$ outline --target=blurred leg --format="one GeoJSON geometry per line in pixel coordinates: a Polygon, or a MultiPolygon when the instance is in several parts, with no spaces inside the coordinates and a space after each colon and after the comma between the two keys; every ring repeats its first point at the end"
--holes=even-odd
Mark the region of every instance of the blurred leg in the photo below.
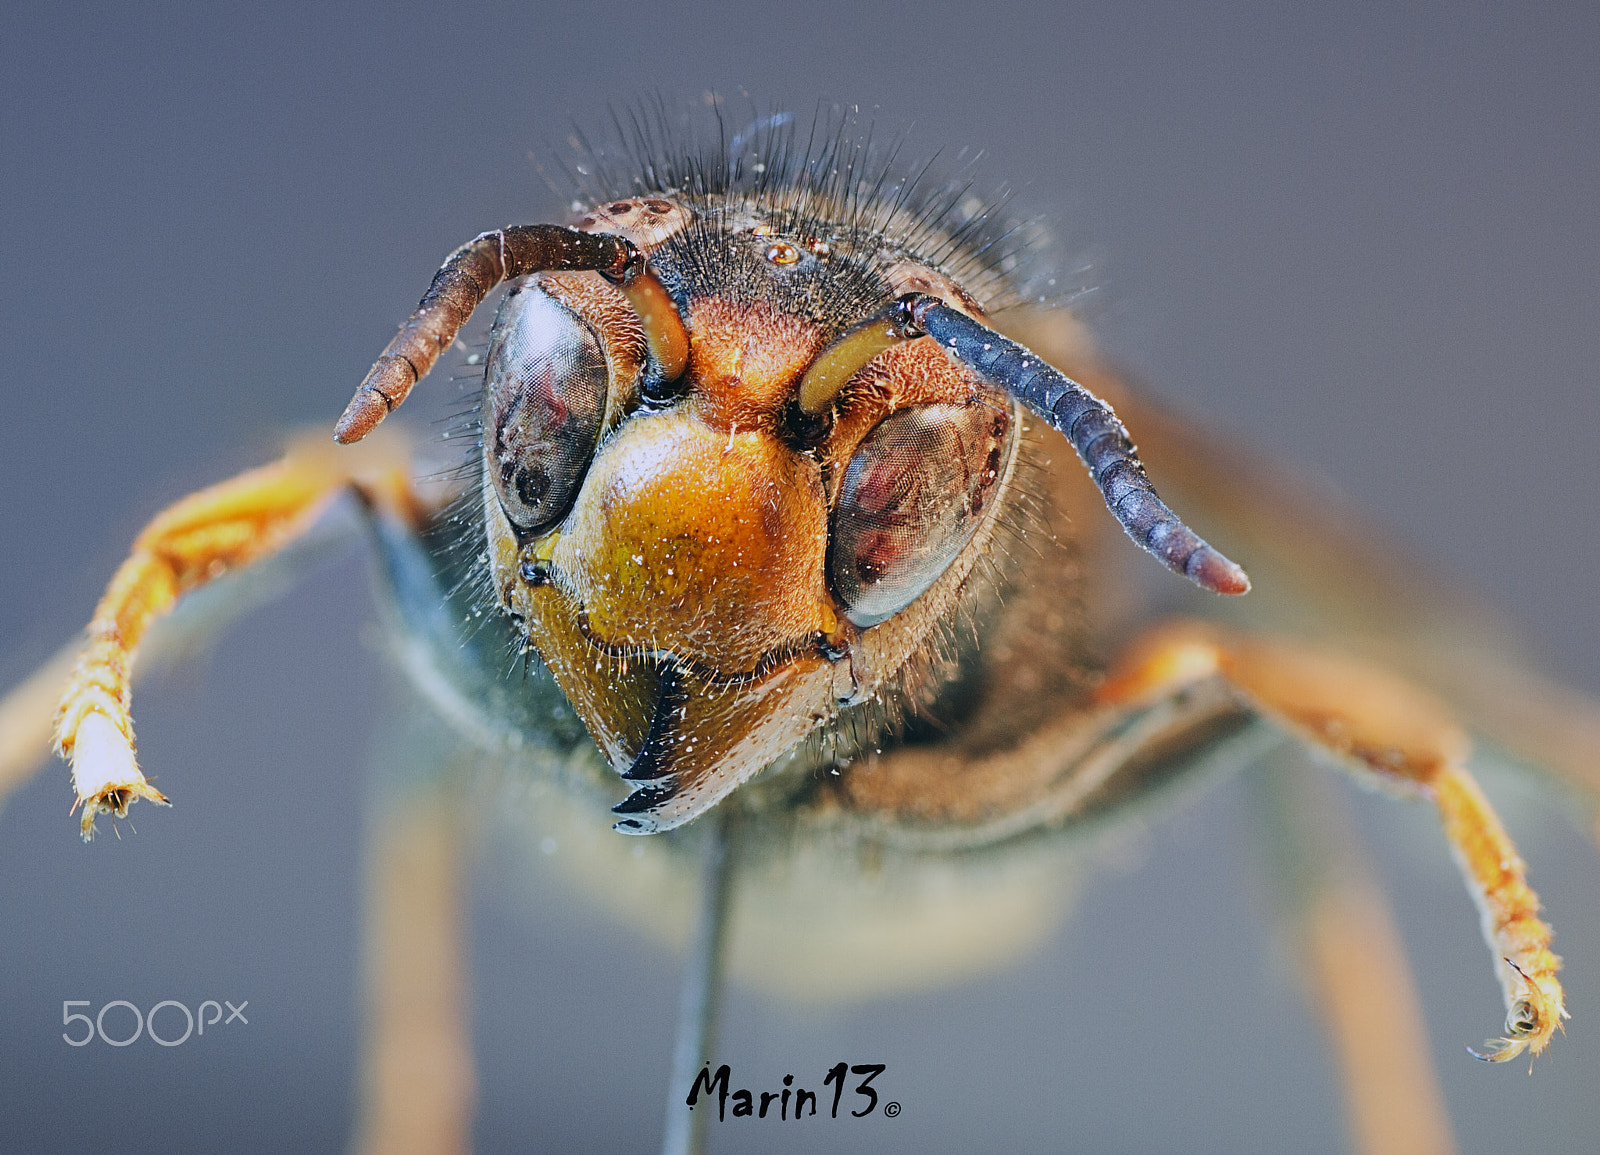
{"type": "Polygon", "coordinates": [[[367,855],[364,987],[366,1018],[360,1067],[361,1099],[353,1151],[360,1155],[453,1155],[470,1151],[475,1082],[468,1013],[468,980],[463,909],[467,839],[450,776],[386,797],[371,826],[367,855]]]}
{"type": "Polygon", "coordinates": [[[35,672],[0,699],[0,804],[44,763],[49,755],[55,708],[80,652],[80,645],[73,643],[60,650],[35,672]]]}
{"type": "Polygon", "coordinates": [[[1338,1067],[1352,1149],[1364,1155],[1445,1155],[1456,1149],[1429,1048],[1414,982],[1390,907],[1363,867],[1355,833],[1342,800],[1325,782],[1294,767],[1275,765],[1254,772],[1254,796],[1260,801],[1270,849],[1273,891],[1311,1000],[1321,1020],[1338,1067]]]}

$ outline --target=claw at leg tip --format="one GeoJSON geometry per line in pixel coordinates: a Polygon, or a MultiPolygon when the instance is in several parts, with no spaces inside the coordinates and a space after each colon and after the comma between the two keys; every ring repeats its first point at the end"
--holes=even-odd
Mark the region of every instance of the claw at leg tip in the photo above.
{"type": "Polygon", "coordinates": [[[1501,1038],[1486,1040],[1482,1053],[1469,1046],[1467,1052],[1480,1061],[1500,1063],[1516,1058],[1525,1051],[1529,1053],[1531,1074],[1531,1061],[1545,1050],[1557,1028],[1565,1032],[1563,1020],[1569,1017],[1557,986],[1553,991],[1544,989],[1507,958],[1506,963],[1522,978],[1527,987],[1527,993],[1515,1002],[1506,1024],[1507,1034],[1501,1038]]]}
{"type": "Polygon", "coordinates": [[[93,838],[95,817],[103,812],[125,818],[129,804],[140,798],[161,805],[170,805],[168,799],[148,782],[137,767],[131,742],[104,713],[90,712],[79,723],[71,745],[71,761],[77,798],[73,810],[82,807],[80,827],[85,842],[93,838]]]}

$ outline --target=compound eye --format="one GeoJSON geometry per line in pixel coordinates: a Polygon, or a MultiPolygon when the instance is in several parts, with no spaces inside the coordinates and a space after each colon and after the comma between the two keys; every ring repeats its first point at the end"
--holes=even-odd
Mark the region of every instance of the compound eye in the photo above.
{"type": "Polygon", "coordinates": [[[850,621],[862,629],[878,624],[908,606],[929,588],[969,544],[981,522],[980,513],[993,498],[1004,468],[1011,417],[1007,410],[980,403],[965,405],[929,405],[899,411],[881,421],[855,453],[847,467],[833,516],[829,580],[850,621]]]}
{"type": "Polygon", "coordinates": [[[605,408],[607,366],[594,331],[573,312],[535,287],[527,287],[508,296],[497,315],[486,360],[486,465],[506,515],[518,530],[534,534],[555,525],[569,510],[594,452],[605,408]]]}

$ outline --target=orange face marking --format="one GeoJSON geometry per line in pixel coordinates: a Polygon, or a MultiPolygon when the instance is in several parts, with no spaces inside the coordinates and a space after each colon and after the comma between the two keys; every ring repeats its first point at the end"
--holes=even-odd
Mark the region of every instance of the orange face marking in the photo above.
{"type": "Polygon", "coordinates": [[[771,429],[790,400],[799,379],[825,343],[822,330],[812,323],[764,304],[738,304],[722,298],[703,298],[689,301],[687,326],[691,336],[691,373],[695,411],[708,425],[725,431],[732,427],[771,429]]]}
{"type": "Polygon", "coordinates": [[[824,578],[828,515],[817,467],[763,430],[718,430],[687,411],[635,416],[602,450],[551,560],[562,583],[583,607],[589,636],[605,645],[667,650],[724,675],[748,674],[770,654],[793,651],[833,620],[824,578]]]}
{"type": "Polygon", "coordinates": [[[778,421],[800,377],[824,341],[816,325],[768,307],[701,298],[690,303],[691,358],[687,373],[690,404],[665,413],[636,413],[601,447],[551,560],[563,588],[582,606],[586,633],[600,645],[670,651],[719,676],[746,676],[774,656],[791,654],[837,622],[825,580],[827,508],[818,465],[777,437],[778,421]]]}

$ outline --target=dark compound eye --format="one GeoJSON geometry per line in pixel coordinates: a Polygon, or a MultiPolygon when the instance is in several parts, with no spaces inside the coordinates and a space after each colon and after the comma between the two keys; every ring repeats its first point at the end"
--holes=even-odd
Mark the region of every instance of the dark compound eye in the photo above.
{"type": "Polygon", "coordinates": [[[486,360],[486,466],[508,519],[522,532],[535,533],[555,525],[569,510],[595,449],[605,407],[607,367],[595,334],[581,318],[534,286],[508,296],[496,319],[486,360]]]}
{"type": "Polygon", "coordinates": [[[1010,418],[1008,411],[985,404],[924,406],[903,410],[884,419],[864,441],[848,464],[834,513],[829,565],[831,584],[850,621],[860,628],[871,627],[898,613],[928,589],[971,541],[981,521],[979,514],[993,498],[1005,465],[1010,418]]]}

